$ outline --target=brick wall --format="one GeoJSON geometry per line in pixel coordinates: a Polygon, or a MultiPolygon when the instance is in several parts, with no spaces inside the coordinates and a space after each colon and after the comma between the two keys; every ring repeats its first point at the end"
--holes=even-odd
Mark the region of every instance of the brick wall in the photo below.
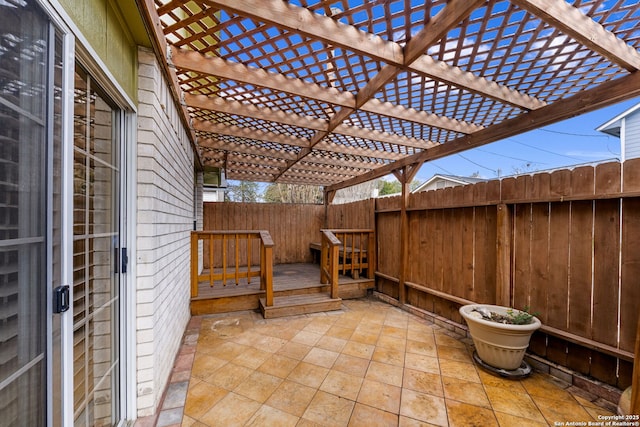
{"type": "Polygon", "coordinates": [[[193,198],[202,193],[194,190],[194,155],[163,75],[152,52],[143,48],[139,48],[139,98],[137,140],[137,267],[136,295],[137,313],[136,335],[137,383],[137,398],[138,416],[146,416],[154,413],[167,383],[189,316],[189,270],[190,232],[193,228],[195,203],[193,198]]]}

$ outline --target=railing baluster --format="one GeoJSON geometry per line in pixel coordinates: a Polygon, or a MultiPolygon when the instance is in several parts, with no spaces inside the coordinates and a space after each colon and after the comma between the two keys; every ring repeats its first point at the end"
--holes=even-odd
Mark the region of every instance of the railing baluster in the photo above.
{"type": "Polygon", "coordinates": [[[227,255],[227,243],[226,234],[223,234],[222,239],[222,250],[223,254],[222,271],[222,278],[223,286],[227,287],[226,286],[226,277],[227,255]]]}
{"type": "Polygon", "coordinates": [[[250,284],[251,282],[251,243],[252,239],[251,236],[247,235],[247,283],[250,284]]]}
{"type": "Polygon", "coordinates": [[[214,237],[213,235],[209,235],[209,286],[213,288],[214,280],[214,237]]]}
{"type": "Polygon", "coordinates": [[[239,283],[239,236],[237,232],[235,235],[235,281],[236,287],[239,283]]]}

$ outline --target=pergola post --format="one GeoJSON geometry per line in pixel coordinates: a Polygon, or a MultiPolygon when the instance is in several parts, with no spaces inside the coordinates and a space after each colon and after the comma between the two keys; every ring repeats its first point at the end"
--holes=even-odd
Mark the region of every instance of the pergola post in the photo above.
{"type": "Polygon", "coordinates": [[[404,166],[401,170],[397,170],[393,172],[401,184],[402,191],[401,195],[400,230],[400,244],[401,248],[400,259],[400,267],[398,287],[398,299],[401,304],[406,304],[406,288],[405,284],[409,269],[409,225],[407,211],[407,207],[410,190],[410,184],[421,167],[422,163],[416,163],[408,166],[404,166]]]}

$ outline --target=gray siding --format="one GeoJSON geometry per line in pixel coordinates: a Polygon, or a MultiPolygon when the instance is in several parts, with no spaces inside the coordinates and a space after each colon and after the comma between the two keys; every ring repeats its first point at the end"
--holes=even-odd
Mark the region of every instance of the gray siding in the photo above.
{"type": "Polygon", "coordinates": [[[625,140],[626,144],[625,157],[628,159],[640,157],[640,110],[638,110],[626,117],[625,130],[625,140]]]}

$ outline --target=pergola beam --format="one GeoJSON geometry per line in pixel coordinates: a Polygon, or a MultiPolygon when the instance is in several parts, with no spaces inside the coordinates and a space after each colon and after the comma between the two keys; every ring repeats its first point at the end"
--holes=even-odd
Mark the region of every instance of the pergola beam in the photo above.
{"type": "MultiPolygon", "coordinates": [[[[354,110],[356,105],[356,96],[348,92],[341,92],[334,88],[328,89],[319,85],[285,77],[214,57],[207,57],[196,52],[175,48],[171,48],[171,63],[178,68],[202,74],[207,74],[273,90],[280,91],[294,95],[354,110]]],[[[371,98],[359,108],[363,111],[386,116],[406,121],[411,121],[419,124],[467,134],[474,132],[483,127],[458,120],[426,113],[413,109],[381,102],[375,98],[371,98]]],[[[268,114],[275,119],[283,120],[282,115],[275,111],[267,112],[254,106],[234,101],[227,101],[226,105],[218,98],[203,95],[185,94],[185,101],[188,106],[207,109],[214,111],[223,111],[228,108],[238,112],[238,107],[231,103],[241,104],[246,110],[242,115],[259,118],[261,115],[268,114]]],[[[317,130],[328,130],[328,123],[321,128],[317,118],[313,118],[307,123],[293,124],[317,130]]]]}
{"type": "Polygon", "coordinates": [[[634,49],[598,23],[584,14],[577,8],[563,0],[512,0],[512,2],[548,23],[571,37],[579,43],[598,53],[628,71],[633,72],[640,69],[640,54],[634,49]]]}
{"type": "MultiPolygon", "coordinates": [[[[311,138],[309,149],[304,149],[298,154],[298,162],[310,153],[310,149],[324,139],[329,133],[334,131],[343,121],[371,99],[390,81],[396,77],[402,70],[402,66],[407,66],[441,38],[451,28],[457,24],[481,4],[485,0],[450,0],[446,7],[437,14],[433,19],[429,20],[421,31],[406,44],[401,64],[386,64],[379,71],[355,96],[356,102],[354,108],[343,107],[331,118],[327,131],[318,131],[315,136],[311,138]]],[[[292,167],[296,162],[290,162],[287,169],[292,167]]]]}
{"type": "MultiPolygon", "coordinates": [[[[525,94],[519,94],[513,89],[495,84],[500,89],[496,90],[485,79],[477,78],[471,73],[463,73],[443,62],[430,62],[426,68],[422,60],[426,55],[418,55],[423,40],[417,40],[415,47],[407,51],[410,55],[405,58],[406,52],[400,44],[384,40],[380,37],[339,22],[329,17],[320,15],[298,6],[278,0],[263,0],[259,1],[241,0],[205,0],[212,7],[222,9],[304,35],[312,39],[319,40],[334,46],[339,46],[390,65],[404,68],[408,71],[431,76],[441,75],[440,70],[448,76],[449,83],[461,89],[465,89],[527,110],[538,108],[545,104],[525,94]],[[512,95],[505,98],[498,98],[504,91],[512,95]],[[413,62],[420,59],[419,66],[414,69],[413,62]],[[483,88],[491,89],[489,93],[481,92],[483,88]],[[513,104],[514,100],[524,100],[524,102],[513,104]]],[[[456,16],[463,16],[483,3],[476,0],[467,2],[463,1],[449,2],[445,8],[451,16],[444,16],[439,26],[433,31],[441,36],[449,29],[460,22],[456,16]]],[[[428,34],[424,38],[431,38],[428,34]]]]}
{"type": "MultiPolygon", "coordinates": [[[[188,107],[203,109],[262,120],[320,131],[328,131],[329,121],[295,114],[288,114],[267,108],[259,108],[255,106],[234,101],[226,101],[221,98],[210,97],[202,95],[185,94],[184,99],[188,107]]],[[[340,124],[334,128],[333,133],[380,142],[423,149],[437,145],[433,142],[405,136],[372,130],[344,124],[340,124]]]]}
{"type": "Polygon", "coordinates": [[[640,96],[640,73],[634,73],[612,81],[606,82],[595,88],[580,92],[568,98],[557,101],[542,108],[528,112],[472,134],[457,139],[389,164],[350,180],[329,187],[329,191],[351,186],[384,176],[408,165],[440,158],[510,137],[564,120],[620,102],[640,96]]]}

